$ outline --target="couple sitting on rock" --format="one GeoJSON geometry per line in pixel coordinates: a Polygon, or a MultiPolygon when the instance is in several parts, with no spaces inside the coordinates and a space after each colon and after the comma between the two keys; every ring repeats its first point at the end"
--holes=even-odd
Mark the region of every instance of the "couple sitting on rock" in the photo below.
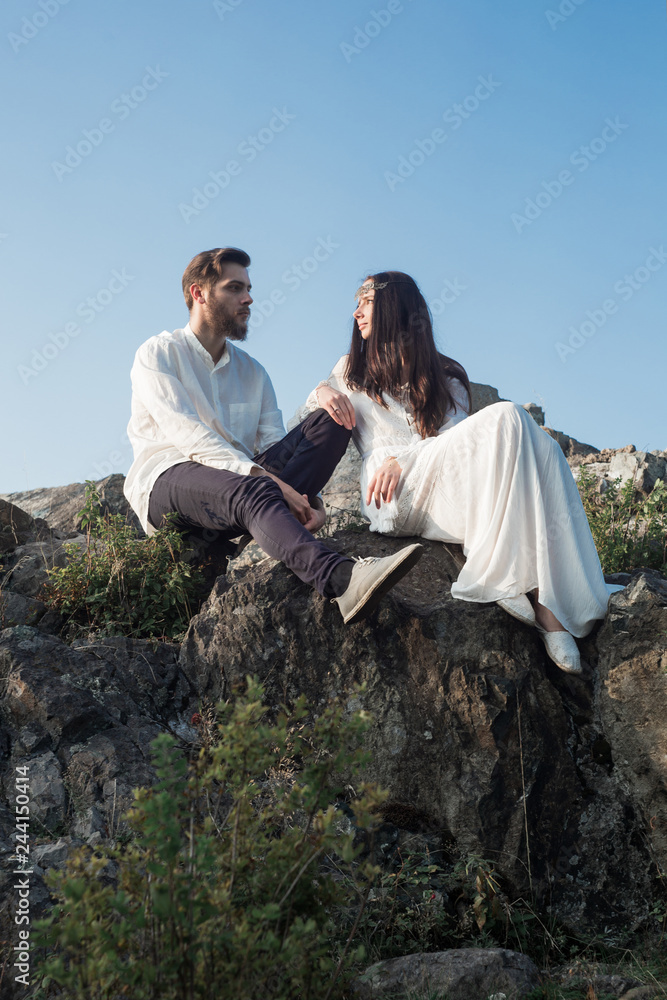
{"type": "Polygon", "coordinates": [[[297,425],[286,436],[273,387],[263,367],[233,343],[246,338],[251,303],[248,254],[228,247],[199,253],[184,270],[183,290],[191,318],[185,328],[152,337],[138,349],[132,371],[132,414],[128,429],[135,457],[126,481],[125,494],[148,532],[172,512],[182,530],[220,533],[229,539],[249,533],[265,551],[338,606],[347,624],[369,615],[381,598],[418,560],[424,547],[412,543],[389,557],[355,559],[339,554],[313,536],[326,520],[320,493],[342,457],[351,436],[362,457],[362,509],[374,531],[462,544],[467,561],[451,591],[454,597],[473,602],[498,602],[508,613],[539,630],[551,659],[567,672],[582,670],[574,636],[584,636],[605,613],[609,593],[572,474],[559,447],[519,405],[501,401],[471,416],[469,381],[461,365],[436,351],[428,307],[412,277],[392,270],[369,276],[358,290],[350,350],[309,396],[297,425]]]}

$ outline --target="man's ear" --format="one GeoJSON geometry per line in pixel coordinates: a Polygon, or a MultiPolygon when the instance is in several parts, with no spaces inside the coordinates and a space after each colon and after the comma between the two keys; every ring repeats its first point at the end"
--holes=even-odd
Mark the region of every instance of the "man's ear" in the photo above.
{"type": "Polygon", "coordinates": [[[206,303],[206,289],[201,285],[197,283],[193,283],[190,287],[190,293],[192,297],[193,301],[197,302],[201,304],[206,303]]]}

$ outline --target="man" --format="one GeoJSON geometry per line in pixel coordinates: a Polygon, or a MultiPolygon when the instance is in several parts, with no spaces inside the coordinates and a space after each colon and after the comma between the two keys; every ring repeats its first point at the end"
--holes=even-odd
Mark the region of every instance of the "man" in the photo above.
{"type": "Polygon", "coordinates": [[[183,274],[183,291],[191,317],[184,329],[152,337],[138,349],[132,371],[132,415],[127,430],[135,456],[125,484],[125,494],[148,533],[160,525],[165,514],[176,512],[179,529],[221,532],[227,539],[250,533],[267,554],[281,561],[301,579],[338,604],[345,622],[355,622],[369,614],[383,596],[416,562],[423,552],[421,545],[411,545],[389,557],[354,560],[336,553],[312,535],[326,522],[320,493],[345,451],[351,431],[335,422],[324,410],[317,410],[286,436],[273,388],[264,368],[232,342],[245,340],[251,303],[248,254],[234,247],[201,252],[190,263],[183,274]]]}

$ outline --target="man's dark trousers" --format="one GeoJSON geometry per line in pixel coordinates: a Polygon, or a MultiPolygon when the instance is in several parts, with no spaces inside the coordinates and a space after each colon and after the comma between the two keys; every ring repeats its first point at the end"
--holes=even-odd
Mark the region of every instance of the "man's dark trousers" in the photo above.
{"type": "MultiPolygon", "coordinates": [[[[172,466],[158,477],[152,489],[149,504],[149,522],[159,527],[164,514],[177,512],[176,527],[182,530],[203,529],[207,532],[218,532],[228,539],[249,533],[268,555],[282,562],[302,580],[310,584],[322,595],[334,596],[327,584],[334,570],[349,560],[330,549],[316,538],[292,515],[278,485],[267,476],[246,476],[192,462],[184,462],[172,466]]],[[[254,458],[254,462],[312,500],[328,481],[346,449],[351,432],[339,425],[321,408],[310,415],[282,439],[254,458]]]]}

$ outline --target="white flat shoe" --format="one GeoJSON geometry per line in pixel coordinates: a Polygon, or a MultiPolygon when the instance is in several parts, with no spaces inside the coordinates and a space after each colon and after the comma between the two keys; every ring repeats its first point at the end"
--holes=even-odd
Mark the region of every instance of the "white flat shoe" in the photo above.
{"type": "Polygon", "coordinates": [[[527,596],[525,594],[513,598],[501,599],[496,602],[505,612],[526,625],[533,626],[536,624],[534,608],[527,596]]]}
{"type": "Polygon", "coordinates": [[[572,674],[582,674],[582,669],[580,655],[575,639],[569,632],[565,631],[548,632],[535,623],[537,630],[544,643],[548,657],[563,671],[572,674]]]}

